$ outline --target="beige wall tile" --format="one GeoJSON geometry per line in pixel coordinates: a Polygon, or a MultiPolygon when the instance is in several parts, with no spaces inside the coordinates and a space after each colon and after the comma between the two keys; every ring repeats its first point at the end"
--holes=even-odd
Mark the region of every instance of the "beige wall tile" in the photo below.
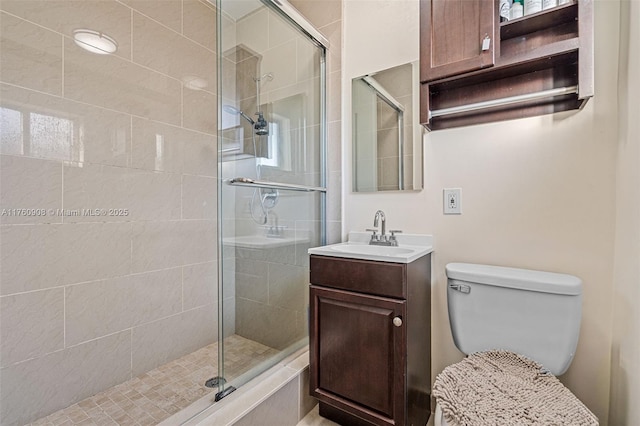
{"type": "MultiPolygon", "coordinates": [[[[131,200],[129,196],[129,183],[131,171],[125,168],[97,165],[85,164],[81,167],[68,163],[64,168],[64,208],[70,210],[93,209],[118,209],[122,208],[131,210],[131,200]]],[[[100,222],[127,221],[131,220],[128,215],[116,216],[68,216],[64,218],[65,222],[100,222]]]]}
{"type": "Polygon", "coordinates": [[[278,14],[271,10],[267,10],[268,14],[268,34],[269,48],[272,48],[284,43],[300,38],[300,34],[298,30],[294,28],[291,24],[278,14]]]}
{"type": "Polygon", "coordinates": [[[64,289],[60,287],[53,289],[0,297],[0,333],[2,344],[0,351],[2,368],[18,362],[43,355],[64,348],[64,289]]]}
{"type": "Polygon", "coordinates": [[[183,126],[187,128],[214,135],[217,130],[217,112],[218,108],[216,95],[200,90],[193,90],[185,88],[183,91],[183,126]]]}
{"type": "Polygon", "coordinates": [[[236,301],[236,333],[244,337],[277,349],[283,349],[303,336],[299,334],[296,320],[296,315],[295,311],[282,309],[245,299],[239,298],[236,301]]]}
{"type": "Polygon", "coordinates": [[[10,425],[28,423],[41,417],[131,378],[131,331],[125,331],[70,348],[14,365],[2,370],[2,381],[0,381],[0,408],[3,414],[3,423],[10,425]]]}
{"type": "Polygon", "coordinates": [[[182,0],[164,0],[160,1],[154,0],[123,0],[124,3],[149,17],[178,32],[181,32],[182,28],[182,0]]]}
{"type": "Polygon", "coordinates": [[[328,144],[328,171],[341,171],[342,161],[341,126],[342,122],[339,121],[328,123],[327,146],[328,144]]]}
{"type": "Polygon", "coordinates": [[[57,95],[62,95],[62,36],[51,31],[5,13],[0,13],[2,24],[0,30],[0,75],[3,82],[9,83],[57,95]]]}
{"type": "Polygon", "coordinates": [[[215,220],[190,220],[182,222],[181,234],[186,242],[183,248],[183,263],[187,264],[209,262],[217,259],[217,225],[215,220]]]}
{"type": "Polygon", "coordinates": [[[132,368],[134,377],[165,363],[216,341],[217,337],[217,321],[216,306],[208,305],[157,321],[133,328],[132,368]],[[166,336],[174,336],[170,339],[166,336]]]}
{"type": "Polygon", "coordinates": [[[413,83],[412,76],[412,64],[404,64],[376,73],[375,78],[384,88],[388,90],[390,94],[396,98],[399,98],[405,96],[411,96],[413,83]]]}
{"type": "Polygon", "coordinates": [[[267,277],[237,272],[235,274],[235,281],[236,297],[267,304],[269,295],[269,288],[267,284],[267,277]]]}
{"type": "Polygon", "coordinates": [[[341,103],[342,90],[341,85],[341,71],[330,73],[327,77],[327,122],[340,121],[342,112],[341,103]]]}
{"type": "Polygon", "coordinates": [[[42,158],[123,166],[128,165],[129,160],[131,136],[131,120],[130,116],[36,92],[6,85],[0,85],[0,103],[4,108],[11,109],[14,113],[3,110],[3,125],[22,130],[24,120],[32,120],[28,125],[33,126],[36,131],[30,132],[29,138],[21,131],[7,133],[3,127],[1,149],[4,154],[21,155],[42,158]]]}
{"type": "Polygon", "coordinates": [[[132,124],[132,167],[141,169],[177,173],[182,172],[183,167],[184,145],[184,141],[191,136],[187,130],[146,119],[134,117],[132,124]]]}
{"type": "Polygon", "coordinates": [[[180,175],[168,173],[134,171],[130,176],[128,183],[132,220],[171,220],[180,218],[181,202],[181,180],[180,175]]]}
{"type": "Polygon", "coordinates": [[[304,39],[297,39],[296,42],[296,56],[295,56],[297,72],[296,78],[298,82],[302,82],[320,76],[320,57],[321,53],[317,47],[311,41],[304,39]]]}
{"type": "Polygon", "coordinates": [[[119,2],[108,0],[85,1],[81,0],[3,0],[0,5],[0,9],[4,10],[32,22],[71,38],[75,29],[83,28],[101,31],[116,40],[118,44],[118,51],[114,54],[127,59],[131,59],[131,10],[119,2]]]}
{"type": "Polygon", "coordinates": [[[184,175],[182,178],[182,219],[197,219],[216,220],[217,204],[217,179],[205,177],[184,175]]]}
{"type": "Polygon", "coordinates": [[[182,311],[182,278],[181,267],[155,272],[136,274],[118,278],[66,287],[66,338],[67,346],[72,345],[176,314],[182,311]]]}
{"type": "Polygon", "coordinates": [[[318,404],[318,400],[309,394],[310,386],[309,367],[306,367],[298,377],[300,382],[300,388],[299,399],[300,403],[299,410],[299,420],[301,420],[318,404]]]}
{"type": "Polygon", "coordinates": [[[181,194],[180,175],[167,173],[158,173],[107,166],[87,165],[80,167],[69,165],[65,167],[64,182],[64,201],[65,209],[73,210],[92,209],[101,209],[109,211],[100,217],[82,215],[65,217],[65,222],[111,222],[141,220],[171,220],[180,218],[181,194]]]}
{"type": "Polygon", "coordinates": [[[217,261],[198,264],[183,266],[183,286],[184,310],[189,310],[193,308],[205,305],[215,305],[218,299],[218,278],[217,261]]]}
{"type": "Polygon", "coordinates": [[[334,22],[342,19],[342,6],[343,0],[314,1],[302,0],[292,0],[291,4],[303,14],[316,28],[320,28],[334,22]]]}
{"type": "Polygon", "coordinates": [[[216,221],[191,220],[189,221],[141,222],[133,224],[132,251],[132,266],[133,272],[142,272],[189,264],[200,263],[216,260],[217,245],[216,240],[216,221]]]}
{"type": "Polygon", "coordinates": [[[256,53],[263,53],[269,48],[268,37],[268,12],[266,7],[262,7],[257,11],[252,13],[238,21],[236,25],[236,45],[242,45],[256,53]]]}
{"type": "Polygon", "coordinates": [[[234,20],[225,14],[222,14],[222,30],[221,28],[222,37],[221,44],[222,42],[222,54],[226,56],[230,50],[234,49],[237,44],[236,35],[236,24],[234,20]]]}
{"type": "Polygon", "coordinates": [[[141,272],[161,269],[183,265],[183,252],[186,241],[182,233],[181,222],[177,221],[164,221],[162,222],[138,222],[133,224],[132,241],[132,272],[141,272]]]}
{"type": "Polygon", "coordinates": [[[56,286],[129,274],[131,265],[131,243],[130,238],[131,224],[110,224],[92,223],[84,224],[1,226],[0,246],[3,256],[0,285],[0,294],[4,295],[47,288],[56,286]]]}
{"type": "Polygon", "coordinates": [[[75,100],[143,117],[178,125],[181,121],[180,116],[181,83],[169,77],[134,64],[112,55],[97,55],[84,51],[69,40],[65,40],[65,66],[64,89],[65,97],[75,100]]]}
{"type": "Polygon", "coordinates": [[[0,211],[4,212],[0,217],[0,223],[4,224],[45,223],[58,223],[62,222],[62,217],[51,213],[50,209],[55,211],[62,207],[62,164],[58,162],[2,155],[0,155],[0,211]],[[5,209],[36,209],[21,215],[4,214],[5,209]]]}
{"type": "Polygon", "coordinates": [[[308,290],[308,270],[302,267],[286,265],[278,263],[270,263],[268,279],[269,297],[268,301],[269,305],[279,307],[284,309],[301,311],[305,311],[304,295],[308,290]]]}
{"type": "Polygon", "coordinates": [[[183,173],[204,176],[217,177],[217,139],[215,136],[192,132],[184,131],[184,150],[183,173]]]}
{"type": "Polygon", "coordinates": [[[268,50],[264,53],[258,74],[260,76],[267,73],[273,73],[273,80],[269,81],[265,79],[261,82],[260,86],[263,93],[269,90],[274,90],[291,85],[296,83],[296,66],[292,66],[292,61],[295,61],[296,55],[296,41],[291,41],[268,50]]]}
{"type": "Polygon", "coordinates": [[[216,42],[217,32],[217,24],[216,11],[212,4],[206,1],[198,0],[183,0],[183,5],[184,23],[183,34],[187,37],[213,51],[217,50],[216,42]]]}
{"type": "Polygon", "coordinates": [[[331,221],[337,221],[341,220],[342,199],[341,199],[340,195],[342,191],[342,172],[330,172],[328,175],[328,186],[327,191],[329,195],[327,202],[327,219],[331,221]]]}
{"type": "MultiPolygon", "coordinates": [[[[232,99],[245,100],[251,98],[255,98],[256,94],[256,85],[255,78],[262,75],[260,72],[260,68],[261,58],[257,56],[249,56],[235,65],[235,84],[234,88],[236,95],[232,99]]],[[[223,97],[231,98],[232,92],[223,91],[223,97]]],[[[247,109],[247,111],[251,111],[252,115],[256,108],[252,108],[251,110],[247,109]]]]}
{"type": "Polygon", "coordinates": [[[251,426],[259,424],[263,426],[295,426],[298,422],[298,401],[299,395],[298,381],[296,377],[285,385],[247,414],[233,424],[239,426],[251,426]]]}
{"type": "Polygon", "coordinates": [[[212,92],[216,92],[216,62],[215,53],[193,42],[189,39],[173,31],[138,13],[134,13],[133,30],[133,61],[184,82],[189,78],[197,78],[201,81],[206,83],[206,87],[199,87],[212,92]]]}

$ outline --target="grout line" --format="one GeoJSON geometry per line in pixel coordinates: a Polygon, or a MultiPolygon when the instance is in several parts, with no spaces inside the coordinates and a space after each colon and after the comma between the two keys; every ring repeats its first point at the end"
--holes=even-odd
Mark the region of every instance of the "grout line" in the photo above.
{"type": "Polygon", "coordinates": [[[62,36],[61,57],[61,66],[62,70],[61,79],[61,97],[64,98],[65,92],[65,42],[65,38],[63,34],[62,36]]]}
{"type": "MultiPolygon", "coordinates": [[[[134,63],[133,59],[134,43],[134,9],[130,7],[130,53],[129,58],[132,63],[134,63]]],[[[131,6],[127,6],[125,7],[129,7],[131,6]]]]}
{"type": "Polygon", "coordinates": [[[66,286],[64,287],[63,288],[63,348],[67,348],[67,343],[66,338],[67,340],[66,331],[67,317],[66,306],[66,302],[67,290],[66,286]]]}

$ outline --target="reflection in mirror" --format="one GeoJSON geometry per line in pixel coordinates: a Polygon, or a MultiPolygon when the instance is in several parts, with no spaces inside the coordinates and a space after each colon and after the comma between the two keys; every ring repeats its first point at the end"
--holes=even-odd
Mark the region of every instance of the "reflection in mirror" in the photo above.
{"type": "Polygon", "coordinates": [[[414,62],[352,79],[353,181],[353,192],[364,192],[412,190],[422,190],[422,152],[421,131],[418,121],[418,64],[414,62]]]}

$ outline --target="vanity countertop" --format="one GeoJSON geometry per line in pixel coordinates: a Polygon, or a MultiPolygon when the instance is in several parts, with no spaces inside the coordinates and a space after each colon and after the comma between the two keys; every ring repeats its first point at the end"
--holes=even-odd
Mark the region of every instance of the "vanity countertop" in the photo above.
{"type": "Polygon", "coordinates": [[[312,255],[347,258],[365,260],[400,263],[410,263],[419,258],[433,251],[433,236],[421,234],[400,234],[396,236],[398,242],[398,246],[369,245],[371,234],[367,232],[350,232],[346,242],[339,243],[320,247],[310,248],[307,252],[312,255]]]}

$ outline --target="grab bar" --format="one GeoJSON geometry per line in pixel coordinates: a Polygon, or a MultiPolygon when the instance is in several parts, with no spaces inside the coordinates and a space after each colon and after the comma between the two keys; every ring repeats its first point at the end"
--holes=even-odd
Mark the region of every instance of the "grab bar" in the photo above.
{"type": "Polygon", "coordinates": [[[474,111],[499,106],[504,106],[527,101],[570,94],[578,93],[578,85],[568,87],[552,89],[539,92],[514,96],[464,105],[436,110],[430,111],[429,114],[429,119],[442,116],[474,111]]]}
{"type": "Polygon", "coordinates": [[[284,183],[262,181],[244,177],[238,177],[236,178],[232,178],[225,181],[227,184],[235,186],[242,186],[264,188],[270,189],[287,190],[307,192],[326,192],[326,188],[284,183]]]}

